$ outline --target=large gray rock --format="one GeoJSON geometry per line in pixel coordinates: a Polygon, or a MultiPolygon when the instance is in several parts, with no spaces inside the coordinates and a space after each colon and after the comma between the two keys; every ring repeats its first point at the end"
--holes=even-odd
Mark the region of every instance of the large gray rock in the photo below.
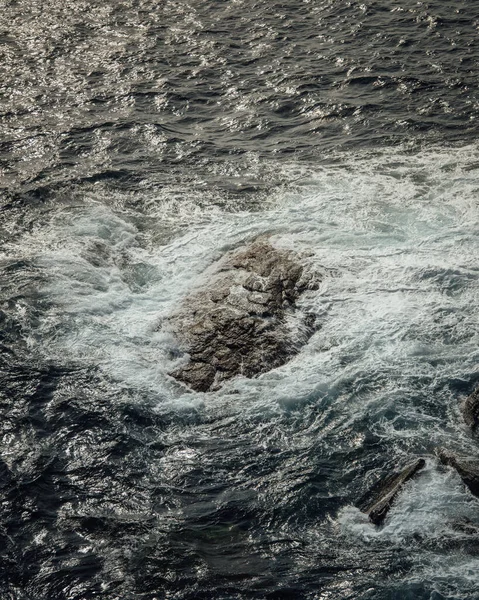
{"type": "Polygon", "coordinates": [[[363,512],[368,514],[370,520],[376,525],[382,524],[394,501],[400,491],[406,482],[413,478],[425,465],[425,460],[420,458],[403,469],[399,473],[394,473],[377,483],[367,495],[358,504],[358,508],[363,512]]]}
{"type": "Polygon", "coordinates": [[[473,495],[479,497],[479,459],[468,457],[460,457],[445,449],[439,449],[437,452],[438,457],[443,464],[454,468],[473,495]]]}
{"type": "Polygon", "coordinates": [[[300,349],[316,329],[314,316],[297,310],[296,301],[305,290],[317,288],[319,278],[308,273],[300,263],[298,257],[289,251],[277,249],[267,240],[258,240],[239,250],[228,253],[207,274],[204,285],[185,299],[178,312],[169,319],[169,327],[176,336],[181,350],[189,355],[189,361],[170,374],[196,391],[206,391],[218,388],[222,382],[240,374],[247,377],[266,372],[283,364],[300,349]]]}
{"type": "Polygon", "coordinates": [[[479,423],[479,387],[466,399],[462,407],[462,412],[466,425],[474,432],[476,431],[479,423]]]}

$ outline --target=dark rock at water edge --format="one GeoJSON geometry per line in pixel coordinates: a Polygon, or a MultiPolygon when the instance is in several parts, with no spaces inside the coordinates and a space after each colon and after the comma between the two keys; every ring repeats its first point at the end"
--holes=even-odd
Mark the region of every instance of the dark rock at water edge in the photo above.
{"type": "Polygon", "coordinates": [[[459,475],[472,494],[479,497],[479,459],[468,457],[460,457],[445,449],[439,449],[437,453],[439,459],[444,465],[453,467],[459,475]]]}
{"type": "Polygon", "coordinates": [[[358,508],[363,512],[368,514],[370,520],[376,525],[382,524],[396,497],[406,482],[413,478],[425,465],[425,460],[420,458],[400,471],[399,473],[395,473],[378,482],[362,500],[358,504],[358,508]]]}
{"type": "Polygon", "coordinates": [[[206,391],[218,388],[222,382],[238,375],[249,377],[266,372],[287,362],[307,341],[317,328],[314,315],[303,313],[296,308],[296,301],[305,290],[317,288],[318,277],[311,275],[299,262],[299,258],[291,252],[275,248],[269,240],[256,240],[245,248],[229,253],[206,274],[205,285],[185,299],[178,313],[169,318],[169,327],[179,341],[180,349],[189,355],[189,362],[170,374],[197,391],[206,391]]]}
{"type": "Polygon", "coordinates": [[[466,399],[464,403],[462,408],[462,412],[466,425],[474,432],[476,431],[479,423],[479,387],[466,399]]]}

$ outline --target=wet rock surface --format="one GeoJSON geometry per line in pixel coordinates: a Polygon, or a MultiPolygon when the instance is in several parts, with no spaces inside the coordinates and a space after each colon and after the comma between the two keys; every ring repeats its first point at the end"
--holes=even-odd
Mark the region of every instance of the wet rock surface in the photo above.
{"type": "Polygon", "coordinates": [[[294,253],[276,248],[267,240],[257,240],[246,247],[229,253],[210,270],[203,287],[186,298],[178,313],[169,319],[169,327],[179,341],[180,349],[189,355],[189,362],[170,374],[196,391],[206,391],[218,388],[222,382],[237,375],[249,377],[266,372],[283,364],[300,350],[317,328],[314,315],[304,313],[297,309],[296,302],[305,290],[317,288],[319,277],[308,273],[303,267],[294,253]]]}
{"type": "Polygon", "coordinates": [[[439,460],[445,465],[454,468],[473,495],[479,497],[479,459],[475,458],[458,456],[447,450],[443,449],[439,449],[437,453],[439,460]]]}
{"type": "Polygon", "coordinates": [[[477,428],[479,423],[479,387],[466,399],[462,407],[462,412],[464,420],[466,424],[473,432],[477,432],[477,428]]]}
{"type": "Polygon", "coordinates": [[[415,476],[425,465],[425,460],[420,458],[407,466],[398,473],[395,473],[378,482],[362,500],[358,504],[358,508],[363,512],[368,514],[370,520],[376,525],[382,524],[394,501],[404,484],[415,476]]]}

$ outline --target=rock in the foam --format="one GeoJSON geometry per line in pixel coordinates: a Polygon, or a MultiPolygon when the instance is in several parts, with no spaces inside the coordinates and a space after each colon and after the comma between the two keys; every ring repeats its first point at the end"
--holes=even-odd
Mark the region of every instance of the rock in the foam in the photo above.
{"type": "Polygon", "coordinates": [[[467,487],[473,495],[479,497],[479,459],[471,457],[464,457],[458,456],[447,450],[443,449],[439,449],[437,452],[438,457],[442,463],[455,469],[467,487]]]}
{"type": "Polygon", "coordinates": [[[394,502],[394,501],[406,482],[413,478],[425,465],[425,460],[421,458],[415,461],[404,468],[400,472],[396,472],[379,481],[370,491],[358,504],[358,508],[369,516],[369,519],[376,525],[381,525],[394,502]]]}
{"type": "Polygon", "coordinates": [[[462,413],[466,424],[473,432],[477,431],[479,423],[479,387],[466,399],[462,407],[462,413]]]}
{"type": "Polygon", "coordinates": [[[196,391],[206,391],[218,388],[222,382],[238,375],[249,377],[266,372],[287,362],[307,341],[317,328],[314,316],[300,311],[295,304],[305,290],[317,288],[319,277],[310,273],[302,265],[297,255],[289,251],[276,248],[265,238],[226,255],[205,274],[203,286],[186,298],[176,314],[170,317],[168,326],[177,338],[181,350],[189,356],[189,361],[170,374],[196,391]]]}

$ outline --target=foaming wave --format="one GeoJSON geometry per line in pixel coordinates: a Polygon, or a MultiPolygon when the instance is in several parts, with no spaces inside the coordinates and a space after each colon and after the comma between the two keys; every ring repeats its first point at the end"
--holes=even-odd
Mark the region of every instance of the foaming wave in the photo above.
{"type": "MultiPolygon", "coordinates": [[[[430,152],[414,156],[389,152],[362,157],[346,156],[342,162],[313,169],[284,194],[275,193],[275,202],[265,212],[218,212],[203,221],[196,213],[186,230],[188,216],[180,212],[181,235],[158,243],[157,231],[164,230],[160,217],[140,223],[133,213],[119,213],[99,202],[89,202],[54,216],[49,224],[21,241],[50,279],[42,293],[54,303],[50,313],[39,326],[44,351],[98,364],[112,376],[133,385],[172,394],[168,376],[172,343],[161,330],[161,322],[199,281],[205,268],[230,249],[260,234],[270,234],[274,242],[302,253],[311,267],[325,274],[320,291],[304,296],[302,307],[317,314],[322,327],[298,356],[282,367],[255,380],[236,380],[224,386],[227,393],[233,389],[256,397],[258,392],[269,401],[309,399],[319,389],[334,398],[338,389],[347,390],[350,382],[368,379],[382,382],[368,394],[359,394],[360,412],[380,406],[384,409],[399,389],[405,390],[404,406],[412,389],[416,395],[419,379],[426,388],[434,381],[469,376],[476,369],[478,333],[472,306],[477,305],[479,288],[475,260],[477,250],[476,177],[471,169],[477,158],[476,147],[459,150],[430,152]]],[[[348,404],[359,410],[353,389],[348,404]]]]}

